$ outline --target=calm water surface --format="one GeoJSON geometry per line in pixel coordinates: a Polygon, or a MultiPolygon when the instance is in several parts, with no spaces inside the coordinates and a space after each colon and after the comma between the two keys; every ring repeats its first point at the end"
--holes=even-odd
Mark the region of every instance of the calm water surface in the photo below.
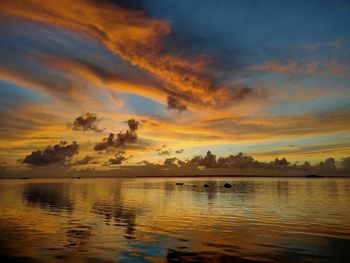
{"type": "Polygon", "coordinates": [[[145,179],[53,179],[0,180],[0,262],[264,262],[350,262],[350,179],[316,179],[238,178],[188,179],[149,178],[145,179]],[[222,187],[225,182],[233,183],[233,187],[229,189],[222,187]],[[183,186],[175,185],[175,182],[184,182],[183,186]],[[205,183],[210,184],[208,188],[202,187],[205,183]]]}

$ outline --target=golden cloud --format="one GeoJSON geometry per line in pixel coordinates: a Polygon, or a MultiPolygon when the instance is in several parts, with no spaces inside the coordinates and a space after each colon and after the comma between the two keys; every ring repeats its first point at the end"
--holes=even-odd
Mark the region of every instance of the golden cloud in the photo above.
{"type": "Polygon", "coordinates": [[[214,105],[226,101],[231,97],[229,89],[216,86],[205,73],[205,67],[207,59],[200,57],[189,60],[163,51],[162,38],[171,32],[171,28],[168,22],[146,16],[143,12],[121,8],[116,5],[106,2],[95,3],[87,0],[77,0],[73,1],[65,0],[58,1],[50,0],[45,1],[33,0],[15,0],[0,3],[0,13],[14,16],[71,30],[92,37],[118,56],[136,66],[149,72],[162,82],[166,93],[193,103],[214,105]]]}

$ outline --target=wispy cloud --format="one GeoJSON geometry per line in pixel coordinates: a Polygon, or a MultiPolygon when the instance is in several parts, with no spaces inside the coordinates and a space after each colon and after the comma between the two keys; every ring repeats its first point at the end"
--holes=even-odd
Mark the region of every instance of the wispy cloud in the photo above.
{"type": "Polygon", "coordinates": [[[237,97],[231,93],[232,90],[236,92],[234,87],[222,87],[215,84],[205,67],[206,62],[201,63],[202,57],[188,59],[180,56],[174,56],[171,52],[166,52],[166,48],[162,44],[162,38],[171,32],[171,25],[166,21],[149,17],[142,13],[105,2],[97,4],[86,0],[78,0],[73,2],[65,0],[58,3],[52,0],[41,2],[34,0],[23,0],[21,1],[1,2],[1,13],[64,28],[88,35],[98,41],[118,56],[138,67],[147,71],[161,81],[166,94],[175,96],[192,103],[215,105],[237,97]]]}

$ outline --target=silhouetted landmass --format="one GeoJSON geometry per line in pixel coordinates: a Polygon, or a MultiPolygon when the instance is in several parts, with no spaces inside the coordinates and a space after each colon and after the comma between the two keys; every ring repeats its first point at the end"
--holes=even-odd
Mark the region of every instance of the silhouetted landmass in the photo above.
{"type": "Polygon", "coordinates": [[[204,169],[229,168],[243,169],[248,168],[271,170],[275,169],[284,170],[296,170],[307,174],[316,173],[325,173],[330,174],[340,172],[350,172],[350,157],[344,158],[341,161],[338,166],[334,158],[331,157],[312,166],[307,160],[302,165],[296,164],[292,164],[285,158],[276,158],[275,160],[268,162],[262,162],[254,159],[252,156],[246,155],[241,152],[236,155],[231,155],[224,157],[224,156],[217,158],[217,156],[208,151],[205,156],[194,156],[193,158],[183,161],[175,157],[168,158],[164,161],[164,165],[170,167],[203,167],[204,169]]]}

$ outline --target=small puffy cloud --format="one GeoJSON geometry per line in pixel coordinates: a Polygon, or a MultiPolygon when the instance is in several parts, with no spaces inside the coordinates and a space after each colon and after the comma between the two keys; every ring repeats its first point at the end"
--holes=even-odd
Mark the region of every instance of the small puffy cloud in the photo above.
{"type": "Polygon", "coordinates": [[[134,132],[138,129],[139,125],[139,122],[134,119],[129,119],[128,122],[127,121],[130,131],[134,131],[134,132]]]}
{"type": "Polygon", "coordinates": [[[137,134],[134,132],[136,131],[128,130],[125,132],[121,132],[117,134],[116,143],[117,147],[120,146],[125,146],[125,144],[130,143],[134,143],[137,139],[137,134]]]}
{"type": "Polygon", "coordinates": [[[127,157],[125,157],[125,152],[122,152],[122,151],[115,154],[114,158],[109,159],[107,163],[107,165],[117,165],[121,164],[125,161],[131,158],[131,156],[127,157]]]}
{"type": "Polygon", "coordinates": [[[169,155],[171,154],[171,150],[173,149],[167,147],[167,145],[162,145],[162,146],[156,149],[156,150],[158,153],[158,155],[169,155]]]}
{"type": "Polygon", "coordinates": [[[114,147],[115,145],[115,135],[112,133],[110,133],[108,137],[103,139],[103,141],[95,145],[94,150],[99,151],[105,150],[109,148],[110,147],[114,147]]]}
{"type": "Polygon", "coordinates": [[[129,143],[134,143],[137,139],[137,134],[134,132],[127,130],[129,131],[123,132],[121,132],[116,135],[114,133],[110,133],[108,137],[104,138],[102,142],[96,144],[94,149],[97,151],[101,151],[106,150],[109,148],[117,148],[122,147],[129,143]]]}
{"type": "Polygon", "coordinates": [[[86,156],[85,157],[74,162],[73,165],[83,165],[92,164],[96,164],[98,163],[95,159],[94,157],[88,155],[86,156]]]}
{"type": "Polygon", "coordinates": [[[126,146],[126,144],[132,143],[136,142],[137,138],[136,130],[137,130],[139,126],[139,122],[133,119],[131,119],[127,121],[129,128],[126,132],[119,132],[116,136],[114,133],[110,133],[108,137],[104,138],[102,142],[96,144],[94,148],[97,151],[101,151],[106,150],[109,148],[117,148],[126,146]]]}
{"type": "Polygon", "coordinates": [[[77,154],[79,150],[79,146],[76,142],[72,142],[72,144],[68,144],[64,141],[59,142],[61,143],[53,146],[47,146],[44,150],[40,150],[34,151],[30,154],[25,157],[22,163],[27,164],[38,166],[48,165],[53,164],[62,164],[66,162],[73,156],[77,154]]]}
{"type": "Polygon", "coordinates": [[[184,151],[184,149],[178,149],[180,150],[176,150],[175,153],[180,154],[182,154],[184,151]]]}
{"type": "Polygon", "coordinates": [[[166,150],[158,152],[159,155],[170,155],[171,152],[169,150],[166,150]]]}
{"type": "Polygon", "coordinates": [[[86,112],[88,113],[83,114],[83,115],[76,118],[73,123],[68,124],[68,128],[69,127],[76,131],[82,131],[86,132],[87,131],[101,132],[104,130],[97,127],[97,123],[99,120],[97,114],[86,112]]]}
{"type": "Polygon", "coordinates": [[[164,161],[164,165],[167,166],[178,166],[176,162],[177,161],[179,160],[175,157],[171,157],[173,158],[168,158],[164,161]]]}
{"type": "Polygon", "coordinates": [[[169,109],[174,109],[180,111],[178,112],[185,111],[187,110],[187,106],[183,103],[181,102],[177,99],[171,96],[168,96],[167,101],[168,110],[169,109]]]}
{"type": "Polygon", "coordinates": [[[164,144],[160,146],[158,146],[160,147],[155,150],[159,152],[161,151],[162,151],[162,150],[167,148],[167,146],[168,145],[164,144]]]}

